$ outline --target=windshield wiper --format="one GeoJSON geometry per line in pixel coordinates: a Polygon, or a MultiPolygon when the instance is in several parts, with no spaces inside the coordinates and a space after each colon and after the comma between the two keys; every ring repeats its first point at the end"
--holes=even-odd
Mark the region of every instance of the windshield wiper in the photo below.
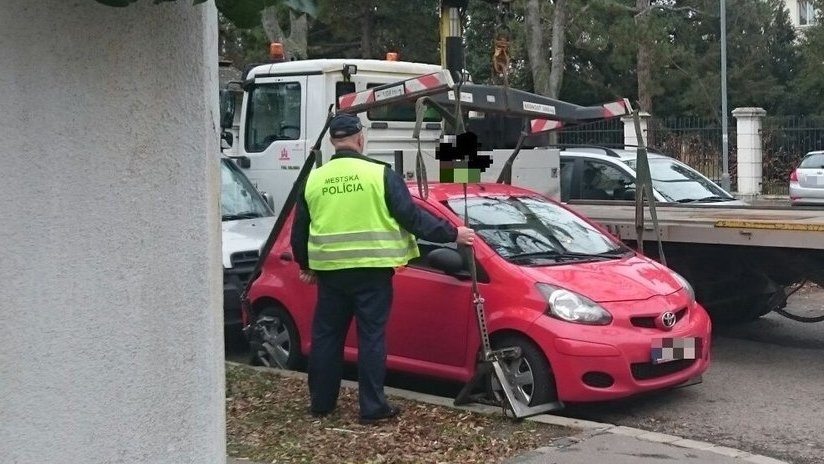
{"type": "Polygon", "coordinates": [[[233,220],[239,220],[246,219],[259,218],[263,216],[259,213],[255,212],[243,212],[245,213],[231,214],[227,214],[222,216],[222,221],[233,220]]]}
{"type": "Polygon", "coordinates": [[[538,258],[546,258],[560,260],[575,259],[598,260],[608,260],[621,258],[633,252],[619,249],[600,253],[586,253],[563,251],[549,251],[522,253],[508,256],[508,258],[516,260],[538,258]]]}
{"type": "Polygon", "coordinates": [[[709,196],[698,199],[692,198],[686,198],[676,201],[679,203],[702,202],[713,202],[730,201],[734,200],[731,198],[723,197],[715,195],[713,196],[709,196]]]}

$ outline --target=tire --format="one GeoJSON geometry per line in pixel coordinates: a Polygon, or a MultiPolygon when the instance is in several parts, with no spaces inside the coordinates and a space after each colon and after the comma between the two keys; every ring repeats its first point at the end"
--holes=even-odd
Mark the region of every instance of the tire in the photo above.
{"type": "MultiPolygon", "coordinates": [[[[531,406],[557,401],[557,391],[553,372],[543,352],[530,340],[525,337],[517,335],[505,335],[491,342],[494,350],[506,347],[518,347],[521,351],[521,357],[505,361],[506,366],[521,381],[516,381],[513,387],[515,395],[521,402],[531,406]]],[[[504,397],[497,377],[493,375],[489,381],[489,390],[494,400],[500,402],[504,397]]]]}
{"type": "Polygon", "coordinates": [[[723,311],[711,316],[715,316],[714,320],[722,324],[734,325],[753,322],[775,310],[783,308],[786,304],[786,296],[784,288],[778,286],[766,276],[761,276],[759,280],[755,280],[760,284],[748,288],[752,294],[742,299],[734,304],[727,304],[723,311]],[[761,289],[767,289],[762,293],[757,293],[761,289]]]}
{"type": "Polygon", "coordinates": [[[305,366],[306,360],[300,351],[300,338],[293,320],[286,310],[278,306],[267,306],[256,314],[250,337],[250,364],[257,366],[262,366],[294,370],[302,370],[305,366]]]}

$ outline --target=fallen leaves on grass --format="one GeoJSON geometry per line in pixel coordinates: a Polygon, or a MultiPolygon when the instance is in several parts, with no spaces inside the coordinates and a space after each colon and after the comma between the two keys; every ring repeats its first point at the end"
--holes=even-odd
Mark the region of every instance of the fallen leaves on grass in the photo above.
{"type": "Polygon", "coordinates": [[[278,375],[277,371],[263,372],[239,366],[226,365],[227,446],[229,455],[269,463],[493,463],[550,444],[553,439],[570,435],[578,430],[527,421],[517,421],[501,416],[490,416],[396,398],[390,400],[402,408],[401,415],[396,420],[376,426],[363,426],[358,423],[357,390],[342,388],[337,410],[328,417],[314,418],[308,412],[308,390],[304,379],[278,375]]]}

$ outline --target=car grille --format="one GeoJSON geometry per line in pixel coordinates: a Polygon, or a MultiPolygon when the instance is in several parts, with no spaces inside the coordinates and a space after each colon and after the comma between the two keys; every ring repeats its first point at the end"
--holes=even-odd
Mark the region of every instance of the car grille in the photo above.
{"type": "Polygon", "coordinates": [[[259,258],[259,251],[255,250],[247,251],[233,253],[230,258],[233,270],[232,274],[236,276],[240,284],[245,287],[246,284],[249,280],[259,258]]]}
{"type": "Polygon", "coordinates": [[[660,364],[646,363],[637,363],[631,364],[631,370],[633,377],[637,380],[648,380],[662,377],[676,373],[686,369],[693,365],[697,361],[694,359],[688,359],[684,360],[678,360],[660,364]]]}
{"type": "Polygon", "coordinates": [[[258,260],[259,252],[255,250],[233,253],[230,257],[232,267],[228,269],[224,269],[224,322],[227,324],[235,324],[241,322],[241,304],[240,297],[250,279],[258,260]]]}
{"type": "MultiPolygon", "coordinates": [[[[630,321],[633,326],[645,328],[656,328],[656,320],[660,315],[656,316],[631,317],[630,321]]],[[[676,320],[676,325],[686,314],[687,308],[683,308],[675,312],[676,320]]]]}

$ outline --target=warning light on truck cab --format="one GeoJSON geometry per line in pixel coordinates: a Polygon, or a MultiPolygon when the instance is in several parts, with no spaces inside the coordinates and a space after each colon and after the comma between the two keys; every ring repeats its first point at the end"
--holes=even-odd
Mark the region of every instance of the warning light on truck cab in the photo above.
{"type": "Polygon", "coordinates": [[[284,49],[282,44],[278,42],[271,42],[269,51],[270,57],[273,61],[284,61],[284,49]]]}
{"type": "Polygon", "coordinates": [[[386,55],[386,60],[389,61],[398,61],[398,53],[396,52],[387,52],[386,55]]]}

